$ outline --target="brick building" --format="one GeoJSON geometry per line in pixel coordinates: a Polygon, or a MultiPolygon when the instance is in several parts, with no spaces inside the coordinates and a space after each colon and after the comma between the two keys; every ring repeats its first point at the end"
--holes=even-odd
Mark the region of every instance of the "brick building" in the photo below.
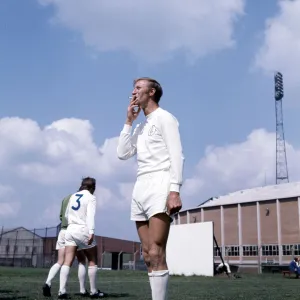
{"type": "MultiPolygon", "coordinates": [[[[174,224],[182,224],[209,221],[214,221],[214,233],[219,246],[222,250],[223,258],[231,264],[241,266],[256,267],[261,264],[270,262],[281,265],[285,265],[289,263],[293,256],[300,255],[300,182],[291,183],[262,187],[235,192],[227,195],[209,199],[197,207],[180,212],[176,217],[174,224]]],[[[220,260],[215,247],[215,261],[219,262],[220,260]]]]}
{"type": "MultiPolygon", "coordinates": [[[[56,243],[58,234],[60,230],[60,223],[58,226],[47,228],[35,229],[31,230],[21,227],[6,229],[2,228],[0,232],[0,265],[3,266],[30,267],[49,267],[56,262],[58,253],[56,250],[56,243]]],[[[107,268],[115,270],[127,268],[134,269],[143,267],[141,253],[141,247],[139,242],[102,236],[95,236],[97,242],[98,252],[98,267],[107,268]]],[[[77,260],[75,260],[74,265],[76,266],[77,260]]]]}
{"type": "MultiPolygon", "coordinates": [[[[141,261],[141,247],[139,242],[120,239],[108,237],[99,236],[95,236],[97,244],[98,252],[98,266],[103,268],[107,268],[115,270],[119,270],[123,269],[125,265],[131,262],[133,263],[132,267],[135,268],[135,263],[141,261]]],[[[53,257],[55,254],[55,260],[57,255],[55,248],[57,237],[51,238],[44,238],[44,257],[53,257]]],[[[76,267],[76,260],[74,264],[76,267]]],[[[53,261],[50,262],[53,263],[53,261]]]]}

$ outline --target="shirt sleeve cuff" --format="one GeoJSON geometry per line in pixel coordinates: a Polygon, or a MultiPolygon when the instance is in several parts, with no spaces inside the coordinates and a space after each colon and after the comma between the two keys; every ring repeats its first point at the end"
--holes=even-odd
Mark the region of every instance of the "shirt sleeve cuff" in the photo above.
{"type": "Polygon", "coordinates": [[[94,234],[94,230],[89,230],[89,234],[94,234]]]}
{"type": "Polygon", "coordinates": [[[180,190],[181,185],[177,184],[171,184],[170,187],[170,191],[173,192],[178,192],[179,194],[180,190]]]}
{"type": "Polygon", "coordinates": [[[127,124],[125,124],[122,130],[123,134],[124,133],[130,134],[132,130],[132,126],[127,124]]]}

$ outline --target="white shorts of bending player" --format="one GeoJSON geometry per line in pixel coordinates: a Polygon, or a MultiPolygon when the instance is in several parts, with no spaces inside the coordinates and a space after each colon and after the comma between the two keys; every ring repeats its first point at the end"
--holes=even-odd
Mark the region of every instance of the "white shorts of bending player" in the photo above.
{"type": "Polygon", "coordinates": [[[142,175],[138,176],[133,190],[131,206],[131,221],[147,221],[153,216],[159,213],[164,213],[167,211],[166,204],[170,188],[170,170],[161,171],[149,173],[142,175]]]}
{"type": "Polygon", "coordinates": [[[61,229],[59,233],[56,245],[56,250],[64,249],[65,247],[65,237],[66,229],[61,229]]]}
{"type": "Polygon", "coordinates": [[[88,245],[89,233],[87,226],[78,225],[72,224],[70,224],[67,229],[65,233],[65,245],[68,246],[77,246],[79,250],[88,249],[93,247],[96,246],[96,241],[94,240],[91,245],[88,245]]]}

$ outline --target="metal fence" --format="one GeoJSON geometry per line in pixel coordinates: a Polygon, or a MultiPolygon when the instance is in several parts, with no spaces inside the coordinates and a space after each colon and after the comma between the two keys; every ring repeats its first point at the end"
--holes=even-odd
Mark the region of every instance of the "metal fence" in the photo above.
{"type": "Polygon", "coordinates": [[[30,267],[48,267],[54,263],[57,259],[57,251],[55,251],[56,240],[61,226],[46,228],[38,229],[27,229],[23,227],[14,228],[10,229],[2,227],[0,237],[0,265],[3,266],[30,267]]]}
{"type": "MultiPolygon", "coordinates": [[[[4,227],[0,228],[0,266],[26,267],[43,268],[50,268],[57,260],[56,242],[60,229],[60,223],[58,226],[39,229],[27,229],[23,227],[13,228],[9,229],[4,227]]],[[[115,267],[115,253],[108,252],[105,245],[102,241],[101,249],[98,248],[99,255],[101,263],[99,261],[99,267],[110,269],[115,267]]],[[[144,264],[143,261],[135,261],[134,253],[122,253],[121,265],[122,265],[121,269],[142,269],[144,264]]],[[[73,266],[77,266],[77,260],[75,260],[73,266]]]]}

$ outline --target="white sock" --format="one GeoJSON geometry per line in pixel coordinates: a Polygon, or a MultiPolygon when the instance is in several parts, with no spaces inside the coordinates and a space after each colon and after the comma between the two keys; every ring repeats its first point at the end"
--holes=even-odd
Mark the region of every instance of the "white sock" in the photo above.
{"type": "Polygon", "coordinates": [[[96,278],[98,267],[96,266],[89,266],[88,269],[88,274],[90,285],[90,290],[92,294],[96,293],[98,291],[96,287],[96,278]]]}
{"type": "Polygon", "coordinates": [[[152,272],[150,273],[148,273],[149,280],[151,289],[152,291],[152,284],[153,286],[152,282],[153,284],[153,279],[152,272]]]}
{"type": "Polygon", "coordinates": [[[167,292],[169,275],[169,271],[167,270],[164,270],[160,271],[152,271],[152,300],[167,300],[167,292]]]}
{"type": "Polygon", "coordinates": [[[78,269],[78,276],[80,287],[80,293],[84,293],[86,292],[85,287],[86,270],[86,268],[84,264],[80,263],[79,262],[78,269]]]}
{"type": "Polygon", "coordinates": [[[60,287],[59,291],[61,294],[65,294],[66,292],[66,285],[68,278],[69,273],[70,271],[70,267],[65,265],[64,264],[61,268],[60,275],[60,287]]]}
{"type": "Polygon", "coordinates": [[[46,284],[50,286],[51,286],[51,282],[52,280],[56,275],[59,270],[60,270],[61,266],[61,265],[57,263],[53,265],[49,271],[47,281],[46,279],[46,284]]]}

